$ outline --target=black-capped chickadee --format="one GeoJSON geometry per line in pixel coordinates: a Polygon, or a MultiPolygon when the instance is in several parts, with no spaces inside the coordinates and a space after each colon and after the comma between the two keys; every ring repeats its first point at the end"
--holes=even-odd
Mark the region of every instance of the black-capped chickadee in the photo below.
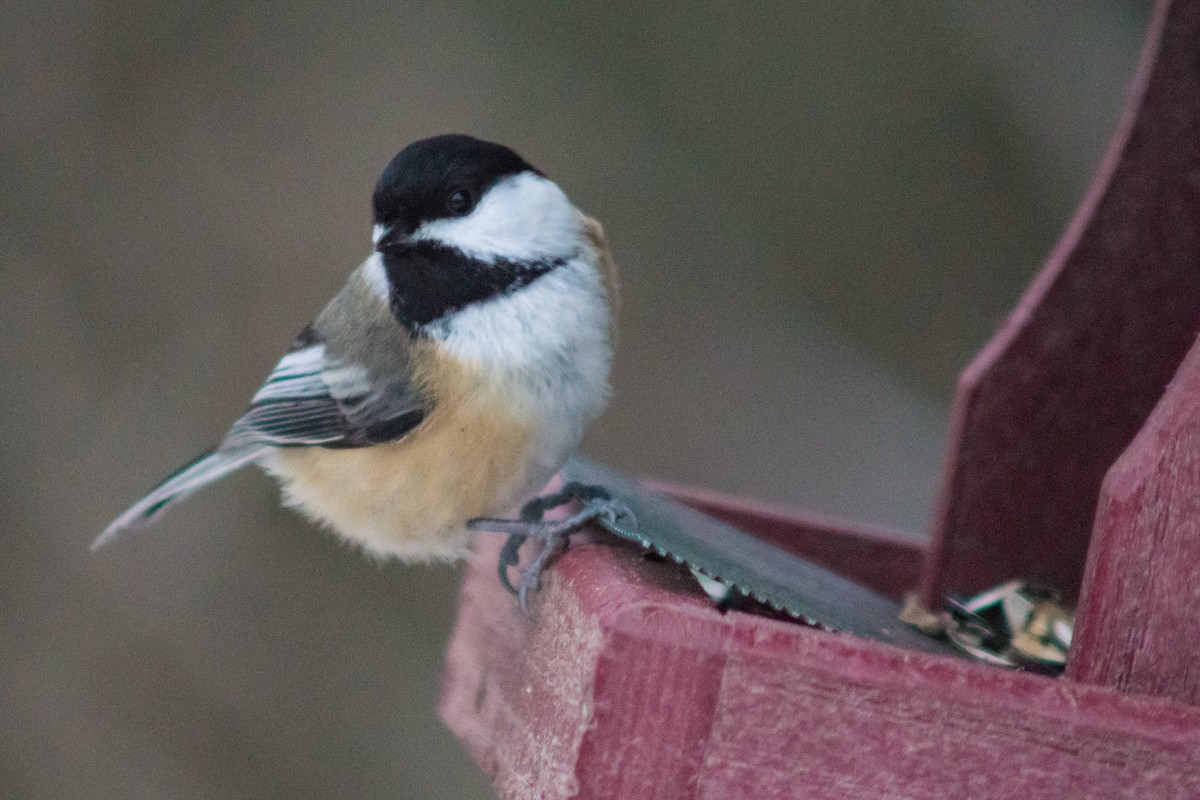
{"type": "MultiPolygon", "coordinates": [[[[443,135],[412,143],[388,163],[373,192],[374,251],[276,366],[218,448],[177,471],[108,526],[92,547],[98,547],[120,532],[145,527],[169,505],[232,471],[254,462],[280,479],[286,501],[370,552],[413,560],[451,559],[465,551],[470,521],[497,515],[532,497],[559,470],[608,400],[616,271],[600,224],[578,211],[560,188],[509,148],[462,135],[443,135]]],[[[595,491],[562,494],[596,500],[595,491]]],[[[528,530],[498,526],[524,537],[528,530]]],[[[483,520],[473,527],[496,528],[483,520]]]]}

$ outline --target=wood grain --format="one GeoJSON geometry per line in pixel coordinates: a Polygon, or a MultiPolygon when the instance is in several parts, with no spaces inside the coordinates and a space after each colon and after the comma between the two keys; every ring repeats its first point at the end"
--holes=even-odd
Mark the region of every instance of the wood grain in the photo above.
{"type": "Polygon", "coordinates": [[[1169,800],[1200,797],[1200,709],[1106,689],[937,657],[747,614],[715,611],[675,566],[645,560],[633,549],[606,544],[575,547],[559,561],[535,603],[532,618],[521,618],[493,574],[498,542],[484,540],[463,588],[461,616],[450,648],[440,713],[487,772],[502,798],[748,799],[806,797],[826,800],[976,798],[1151,798],[1169,800]]]}
{"type": "Polygon", "coordinates": [[[1200,704],[1200,581],[1196,580],[1200,562],[1200,348],[1194,347],[1144,428],[1108,474],[1103,486],[1069,667],[1072,679],[1200,704]]]}

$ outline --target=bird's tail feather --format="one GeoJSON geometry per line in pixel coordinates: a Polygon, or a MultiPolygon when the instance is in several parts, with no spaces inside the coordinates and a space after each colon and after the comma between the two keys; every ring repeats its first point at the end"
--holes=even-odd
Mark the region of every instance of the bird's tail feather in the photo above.
{"type": "Polygon", "coordinates": [[[97,550],[125,530],[137,530],[148,526],[170,505],[212,482],[242,467],[264,454],[265,447],[245,447],[232,450],[220,448],[204,455],[185,465],[164,480],[160,484],[111,523],[96,539],[91,546],[92,551],[97,550]]]}

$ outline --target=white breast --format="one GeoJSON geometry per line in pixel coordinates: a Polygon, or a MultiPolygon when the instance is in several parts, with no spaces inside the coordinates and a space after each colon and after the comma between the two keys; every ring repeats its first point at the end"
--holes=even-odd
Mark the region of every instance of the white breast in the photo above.
{"type": "Polygon", "coordinates": [[[593,251],[588,247],[578,256],[514,293],[469,307],[433,325],[429,331],[456,358],[480,366],[497,378],[487,384],[509,395],[505,404],[527,413],[538,435],[532,456],[536,464],[533,492],[557,470],[578,444],[587,425],[605,408],[610,395],[609,374],[612,355],[609,305],[593,251]]]}

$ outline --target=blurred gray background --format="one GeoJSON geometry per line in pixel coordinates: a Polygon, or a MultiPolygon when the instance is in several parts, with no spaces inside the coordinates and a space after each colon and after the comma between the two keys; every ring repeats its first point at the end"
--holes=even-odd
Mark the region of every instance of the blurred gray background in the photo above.
{"type": "Polygon", "coordinates": [[[3,4],[0,36],[0,367],[3,554],[0,558],[0,798],[487,798],[487,783],[435,718],[441,661],[454,613],[459,570],[371,563],[278,505],[272,483],[249,470],[193,499],[152,531],[90,556],[86,545],[109,520],[170,469],[216,441],[287,345],[368,251],[370,186],[391,155],[415,137],[465,131],[514,146],[605,223],[623,275],[624,301],[615,401],[585,442],[589,454],[631,471],[891,524],[918,534],[926,527],[954,377],[1006,313],[1068,219],[1113,126],[1148,18],[1148,4],[1131,0],[895,3],[626,4],[538,2],[501,6],[467,3],[3,4]]]}

